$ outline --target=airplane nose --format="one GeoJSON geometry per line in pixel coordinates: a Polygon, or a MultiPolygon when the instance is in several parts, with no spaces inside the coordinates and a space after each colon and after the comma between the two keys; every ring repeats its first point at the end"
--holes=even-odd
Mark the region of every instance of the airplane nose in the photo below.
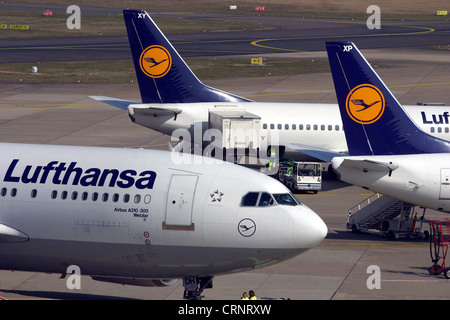
{"type": "Polygon", "coordinates": [[[296,215],[294,223],[294,240],[297,246],[301,248],[312,248],[316,246],[326,237],[328,230],[327,226],[324,222],[316,213],[309,209],[308,208],[307,212],[303,212],[296,215]]]}

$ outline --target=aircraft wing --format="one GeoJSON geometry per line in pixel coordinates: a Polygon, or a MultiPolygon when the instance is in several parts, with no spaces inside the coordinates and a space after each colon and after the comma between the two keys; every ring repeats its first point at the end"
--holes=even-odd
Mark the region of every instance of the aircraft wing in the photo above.
{"type": "Polygon", "coordinates": [[[128,106],[131,104],[138,104],[139,102],[128,100],[126,100],[115,98],[104,96],[88,96],[91,98],[95,100],[99,101],[103,103],[108,104],[117,108],[127,111],[128,106]]]}
{"type": "Polygon", "coordinates": [[[373,171],[384,171],[388,170],[391,171],[396,169],[400,166],[396,164],[391,162],[385,162],[373,160],[365,159],[352,159],[346,158],[341,162],[340,167],[354,168],[357,169],[373,171]]]}
{"type": "Polygon", "coordinates": [[[311,157],[313,157],[325,162],[331,162],[331,161],[334,157],[338,157],[347,156],[347,154],[344,154],[324,149],[317,148],[297,143],[289,143],[285,145],[287,146],[287,147],[302,153],[311,157]]]}

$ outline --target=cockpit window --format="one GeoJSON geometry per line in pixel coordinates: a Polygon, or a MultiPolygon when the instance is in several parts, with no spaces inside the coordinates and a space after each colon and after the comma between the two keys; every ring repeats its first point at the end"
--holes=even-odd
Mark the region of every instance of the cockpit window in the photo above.
{"type": "Polygon", "coordinates": [[[241,202],[241,206],[252,207],[256,206],[261,207],[271,206],[279,204],[280,205],[288,205],[295,206],[300,204],[296,200],[292,195],[288,193],[284,194],[274,194],[272,195],[268,193],[264,192],[249,192],[243,197],[241,202]]]}
{"type": "Polygon", "coordinates": [[[271,195],[267,193],[262,193],[259,201],[258,206],[269,206],[274,205],[274,201],[271,195]]]}
{"type": "Polygon", "coordinates": [[[258,192],[250,192],[243,197],[241,202],[241,206],[256,206],[257,201],[259,194],[258,192]]]}
{"type": "Polygon", "coordinates": [[[277,203],[281,205],[288,205],[295,206],[300,204],[296,201],[296,200],[291,194],[287,193],[285,194],[273,194],[274,197],[277,203]]]}

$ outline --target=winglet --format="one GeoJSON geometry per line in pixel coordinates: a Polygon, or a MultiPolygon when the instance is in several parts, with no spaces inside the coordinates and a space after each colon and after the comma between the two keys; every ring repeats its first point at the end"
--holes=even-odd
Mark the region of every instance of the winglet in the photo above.
{"type": "Polygon", "coordinates": [[[146,11],[142,10],[124,10],[123,13],[141,96],[143,103],[183,103],[206,102],[242,102],[250,100],[206,86],[197,78],[178,53],[150,17],[146,11]]]}
{"type": "Polygon", "coordinates": [[[413,121],[357,48],[352,42],[327,42],[326,45],[332,74],[350,155],[379,155],[402,154],[433,153],[445,153],[450,152],[450,142],[432,136],[422,131],[413,121]]]}

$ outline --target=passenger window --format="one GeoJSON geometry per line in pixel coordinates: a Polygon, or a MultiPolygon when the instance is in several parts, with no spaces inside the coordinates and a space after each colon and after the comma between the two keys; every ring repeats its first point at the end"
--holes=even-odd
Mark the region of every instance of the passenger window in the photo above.
{"type": "Polygon", "coordinates": [[[72,198],[71,196],[72,200],[76,200],[78,196],[78,192],[74,191],[72,194],[72,198]]]}
{"type": "Polygon", "coordinates": [[[267,124],[263,124],[263,129],[267,129],[268,125],[267,127],[267,124]]]}
{"type": "Polygon", "coordinates": [[[1,191],[1,196],[6,196],[7,192],[7,188],[2,188],[1,191]]]}
{"type": "Polygon", "coordinates": [[[303,128],[303,124],[300,124],[299,126],[299,130],[303,130],[304,126],[303,128]]]}
{"type": "Polygon", "coordinates": [[[243,197],[241,202],[241,206],[256,206],[257,201],[259,194],[260,193],[254,192],[250,192],[243,197]]]}
{"type": "Polygon", "coordinates": [[[282,129],[282,125],[280,124],[278,124],[277,127],[280,131],[282,129]]]}
{"type": "Polygon", "coordinates": [[[328,125],[328,131],[332,131],[332,125],[328,125]]]}
{"type": "Polygon", "coordinates": [[[52,199],[56,199],[57,197],[58,192],[55,190],[54,189],[51,193],[51,197],[52,199]]]}
{"type": "Polygon", "coordinates": [[[35,189],[34,188],[31,192],[31,197],[34,198],[37,196],[37,190],[35,189]]]}
{"type": "Polygon", "coordinates": [[[68,194],[68,192],[67,191],[63,191],[61,194],[61,198],[64,200],[67,198],[68,194]]]}
{"type": "Polygon", "coordinates": [[[289,130],[289,125],[287,124],[285,124],[285,130],[289,130]]]}
{"type": "Polygon", "coordinates": [[[108,201],[109,195],[108,193],[103,193],[102,197],[102,201],[104,202],[108,201]]]}
{"type": "Polygon", "coordinates": [[[136,203],[140,203],[141,199],[141,197],[138,193],[136,196],[135,194],[134,201],[136,203]]]}
{"type": "Polygon", "coordinates": [[[296,124],[292,124],[292,130],[296,130],[296,124]]]}
{"type": "Polygon", "coordinates": [[[335,131],[339,131],[339,125],[335,125],[335,131]]]}
{"type": "Polygon", "coordinates": [[[270,129],[274,129],[274,124],[270,124],[270,129]]]}
{"type": "Polygon", "coordinates": [[[123,201],[124,203],[128,203],[130,199],[130,195],[129,194],[125,194],[123,197],[123,201]]]}
{"type": "Polygon", "coordinates": [[[267,193],[262,193],[259,201],[258,206],[272,206],[274,203],[273,199],[271,195],[267,193]]]}
{"type": "Polygon", "coordinates": [[[95,191],[92,195],[92,201],[97,201],[98,199],[98,193],[96,192],[95,191]]]}
{"type": "Polygon", "coordinates": [[[14,197],[17,195],[17,190],[18,189],[14,188],[12,189],[11,190],[11,196],[14,197]]]}
{"type": "Polygon", "coordinates": [[[113,193],[113,200],[112,198],[113,202],[118,202],[119,198],[119,194],[115,193],[114,195],[113,193]]]}
{"type": "Polygon", "coordinates": [[[88,192],[83,192],[82,195],[81,199],[84,201],[86,201],[88,198],[88,192]]]}

